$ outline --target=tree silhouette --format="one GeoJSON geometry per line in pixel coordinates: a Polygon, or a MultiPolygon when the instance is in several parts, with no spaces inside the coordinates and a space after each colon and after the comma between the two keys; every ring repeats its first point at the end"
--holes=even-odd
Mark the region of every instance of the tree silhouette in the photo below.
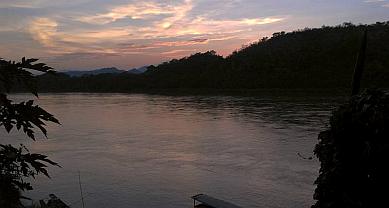
{"type": "MultiPolygon", "coordinates": [[[[29,70],[44,72],[53,72],[52,68],[43,63],[35,63],[39,59],[27,59],[23,58],[20,62],[13,62],[0,59],[0,124],[8,133],[13,129],[24,132],[29,138],[35,140],[35,135],[34,128],[38,128],[46,137],[47,132],[45,128],[45,122],[51,122],[59,124],[59,121],[52,115],[43,109],[33,103],[33,99],[26,102],[15,103],[11,100],[7,96],[15,85],[21,85],[35,96],[38,96],[36,88],[36,79],[29,70]]],[[[40,173],[50,177],[46,169],[47,164],[59,166],[58,164],[48,159],[46,155],[31,153],[22,143],[19,147],[15,147],[9,144],[0,144],[0,207],[7,207],[11,208],[18,207],[22,207],[20,199],[27,198],[22,196],[21,191],[32,190],[31,184],[25,180],[28,178],[33,178],[40,173]]]]}
{"type": "Polygon", "coordinates": [[[314,198],[318,201],[311,207],[315,208],[350,207],[356,208],[373,207],[379,207],[386,202],[385,191],[389,184],[388,176],[389,172],[387,168],[389,144],[387,139],[389,134],[388,132],[389,108],[389,95],[383,91],[375,90],[368,90],[359,95],[360,87],[360,83],[364,69],[365,55],[367,44],[367,31],[364,32],[353,76],[352,97],[348,102],[334,111],[330,121],[330,128],[320,133],[318,138],[319,142],[316,146],[314,151],[321,163],[320,174],[316,181],[317,187],[315,191],[314,198]]]}
{"type": "Polygon", "coordinates": [[[382,91],[374,90],[368,90],[361,94],[355,95],[346,103],[333,112],[330,122],[330,127],[326,130],[320,133],[318,137],[319,142],[316,146],[314,152],[321,162],[320,173],[314,184],[317,184],[314,197],[317,201],[311,208],[331,208],[344,207],[357,208],[380,207],[387,203],[387,192],[386,190],[389,185],[389,170],[387,166],[389,159],[389,94],[382,91]]]}

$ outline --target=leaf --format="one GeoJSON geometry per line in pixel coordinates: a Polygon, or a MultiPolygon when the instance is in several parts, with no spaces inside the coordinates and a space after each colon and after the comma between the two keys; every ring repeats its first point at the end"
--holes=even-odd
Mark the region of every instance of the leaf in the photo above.
{"type": "MultiPolygon", "coordinates": [[[[45,126],[45,122],[60,123],[55,117],[43,109],[34,104],[34,100],[30,100],[26,102],[14,103],[8,99],[6,93],[11,91],[15,84],[23,84],[33,94],[38,97],[35,77],[27,69],[45,72],[53,72],[52,68],[43,63],[34,63],[39,59],[27,59],[23,57],[20,62],[10,61],[6,61],[0,58],[0,127],[3,126],[8,133],[15,127],[18,131],[21,130],[30,138],[35,140],[34,128],[38,128],[46,137],[47,133],[45,126]]],[[[31,184],[25,181],[35,177],[36,175],[41,174],[50,177],[47,170],[47,165],[51,165],[60,166],[56,163],[48,159],[47,156],[35,153],[31,154],[26,147],[22,145],[17,149],[11,145],[6,145],[0,144],[0,184],[2,191],[5,185],[7,189],[15,191],[16,204],[20,206],[20,191],[33,190],[31,184]]],[[[4,199],[1,195],[0,202],[4,199]]]]}

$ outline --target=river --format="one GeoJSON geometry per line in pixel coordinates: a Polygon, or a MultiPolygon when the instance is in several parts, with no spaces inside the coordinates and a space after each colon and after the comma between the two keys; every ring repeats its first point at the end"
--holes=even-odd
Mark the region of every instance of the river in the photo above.
{"type": "MultiPolygon", "coordinates": [[[[31,141],[22,134],[14,131],[9,135],[2,129],[0,133],[3,143],[17,144],[23,142],[31,151],[49,155],[51,159],[59,163],[63,168],[50,167],[49,172],[52,178],[40,177],[31,182],[36,189],[25,194],[36,199],[47,197],[48,193],[54,193],[73,207],[81,207],[78,171],[80,172],[86,207],[123,208],[121,207],[148,208],[166,207],[177,208],[192,207],[190,196],[200,193],[205,193],[217,198],[223,199],[246,208],[253,207],[279,208],[308,207],[313,204],[314,181],[318,174],[319,164],[318,159],[309,160],[303,159],[298,153],[304,157],[311,157],[320,131],[326,128],[331,111],[344,99],[340,96],[316,95],[297,93],[292,95],[268,93],[264,95],[250,96],[228,95],[186,95],[110,94],[41,94],[36,102],[59,119],[62,125],[48,125],[48,140],[38,133],[38,141],[31,141]]],[[[17,100],[34,98],[25,94],[15,94],[10,97],[17,100]]]]}

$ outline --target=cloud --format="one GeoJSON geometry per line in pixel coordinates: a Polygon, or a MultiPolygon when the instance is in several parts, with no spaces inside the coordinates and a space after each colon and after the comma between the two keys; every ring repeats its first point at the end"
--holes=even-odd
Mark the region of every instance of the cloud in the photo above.
{"type": "Polygon", "coordinates": [[[112,28],[97,30],[92,30],[88,29],[84,30],[68,31],[61,31],[58,29],[60,25],[57,21],[49,18],[39,17],[30,21],[28,31],[33,39],[39,42],[42,46],[46,48],[46,52],[53,54],[80,53],[96,53],[100,52],[109,53],[117,53],[110,45],[114,45],[119,41],[123,41],[128,40],[131,36],[130,31],[120,28],[112,28]]]}
{"type": "Polygon", "coordinates": [[[62,7],[72,5],[80,5],[84,3],[88,3],[94,0],[76,0],[72,1],[66,0],[54,0],[56,1],[50,0],[1,0],[0,3],[0,8],[15,8],[36,9],[40,8],[57,7],[62,7]]]}
{"type": "Polygon", "coordinates": [[[233,20],[223,19],[225,20],[218,20],[208,19],[201,17],[197,17],[193,19],[182,20],[181,24],[176,24],[165,30],[160,30],[156,31],[154,28],[153,32],[149,35],[156,37],[162,37],[160,36],[169,37],[176,36],[191,35],[214,34],[226,33],[230,33],[232,32],[237,33],[246,31],[250,31],[252,26],[253,27],[268,24],[279,22],[284,20],[286,18],[278,17],[254,18],[248,18],[233,20]]]}
{"type": "Polygon", "coordinates": [[[32,19],[29,30],[33,38],[41,43],[45,46],[50,47],[54,45],[54,41],[53,37],[56,35],[58,23],[57,22],[51,19],[47,18],[37,18],[33,20],[32,19]]]}
{"type": "MultiPolygon", "coordinates": [[[[54,3],[48,0],[33,0],[29,1],[15,0],[5,0],[0,3],[0,7],[16,7],[23,7],[23,9],[11,9],[17,13],[21,12],[23,19],[17,19],[17,26],[0,28],[0,31],[12,32],[18,30],[30,35],[34,42],[35,50],[41,50],[44,56],[64,57],[70,60],[72,56],[66,54],[81,55],[88,58],[92,54],[96,54],[100,57],[119,55],[136,55],[162,57],[177,57],[192,52],[215,49],[223,47],[233,48],[240,40],[257,35],[262,26],[287,20],[288,16],[259,16],[255,14],[240,16],[232,16],[228,14],[223,14],[223,8],[236,6],[232,0],[225,0],[225,3],[215,2],[206,2],[210,7],[204,7],[205,1],[189,0],[177,0],[163,1],[157,0],[135,1],[123,4],[121,0],[113,0],[108,3],[103,1],[83,0],[71,3],[65,0],[59,0],[54,3]],[[215,14],[215,3],[218,7],[215,14]]],[[[7,13],[1,12],[0,19],[7,18],[7,13]]],[[[27,43],[25,47],[31,47],[27,43]]]]}
{"type": "Polygon", "coordinates": [[[57,16],[36,18],[31,21],[29,28],[32,37],[48,49],[47,52],[52,54],[69,53],[150,53],[163,52],[172,48],[187,47],[198,45],[204,45],[214,41],[227,41],[249,32],[254,28],[259,26],[283,21],[287,18],[276,16],[257,18],[248,18],[230,19],[226,17],[223,19],[212,19],[207,12],[200,15],[195,15],[191,13],[195,5],[195,1],[189,0],[184,0],[164,2],[149,1],[142,2],[136,2],[129,4],[114,6],[106,12],[95,14],[97,15],[85,15],[63,18],[58,18],[57,16]],[[130,21],[123,25],[118,26],[115,21],[126,18],[148,20],[139,25],[133,25],[130,21]],[[63,29],[62,25],[75,25],[76,23],[80,26],[67,27],[67,31],[63,29]]]}
{"type": "Polygon", "coordinates": [[[266,24],[270,22],[282,21],[277,19],[272,20],[266,19],[218,20],[220,21],[206,20],[194,20],[182,26],[175,26],[168,29],[153,28],[139,28],[135,27],[123,28],[115,28],[89,29],[73,31],[64,31],[58,30],[59,26],[58,22],[48,18],[37,18],[31,21],[29,31],[33,38],[47,48],[47,52],[52,54],[71,53],[121,53],[134,54],[147,53],[151,54],[156,53],[156,48],[160,52],[166,50],[172,50],[169,48],[185,47],[208,44],[214,41],[225,41],[240,37],[242,32],[248,32],[244,28],[247,26],[266,24]],[[176,39],[174,40],[162,40],[164,39],[176,39]],[[145,42],[145,44],[140,43],[145,42]]]}
{"type": "Polygon", "coordinates": [[[366,0],[363,2],[368,3],[384,3],[380,5],[383,7],[385,7],[389,8],[389,3],[387,3],[387,0],[366,0]]]}
{"type": "Polygon", "coordinates": [[[208,41],[209,40],[204,38],[201,38],[197,39],[188,40],[178,41],[167,41],[155,43],[154,45],[162,47],[166,46],[169,47],[187,46],[192,45],[202,44],[206,44],[208,41]]]}
{"type": "Polygon", "coordinates": [[[79,33],[75,33],[64,35],[63,34],[61,38],[65,40],[73,42],[94,43],[101,41],[115,40],[116,41],[125,40],[129,39],[132,35],[131,30],[127,29],[117,28],[106,28],[108,29],[94,30],[80,30],[79,33]]]}
{"type": "Polygon", "coordinates": [[[119,54],[143,54],[152,53],[152,50],[155,49],[160,48],[157,46],[155,46],[151,44],[144,44],[126,43],[120,43],[122,44],[118,44],[118,47],[114,50],[119,54]]]}
{"type": "Polygon", "coordinates": [[[373,3],[384,2],[387,0],[366,0],[363,2],[368,3],[373,3]]]}
{"type": "Polygon", "coordinates": [[[117,45],[120,46],[118,47],[125,49],[134,49],[139,50],[152,49],[157,47],[150,45],[140,45],[133,43],[122,43],[117,45]]]}
{"type": "Polygon", "coordinates": [[[37,8],[37,5],[41,2],[39,1],[31,1],[13,0],[2,0],[0,3],[0,8],[37,8]]]}
{"type": "Polygon", "coordinates": [[[273,23],[278,22],[283,20],[283,18],[275,18],[270,17],[266,18],[262,18],[246,19],[241,20],[242,23],[249,25],[260,25],[273,23]]]}
{"type": "Polygon", "coordinates": [[[203,43],[208,41],[208,39],[204,38],[199,38],[190,40],[192,42],[199,43],[203,43]]]}
{"type": "Polygon", "coordinates": [[[154,25],[139,28],[134,32],[134,36],[138,38],[148,39],[167,38],[185,36],[212,35],[226,33],[239,33],[251,31],[253,27],[274,23],[282,21],[286,19],[285,17],[277,17],[255,18],[247,18],[235,20],[218,20],[206,19],[202,17],[196,17],[192,19],[190,18],[184,18],[173,24],[171,23],[169,27],[163,27],[162,21],[154,23],[154,25]]]}
{"type": "Polygon", "coordinates": [[[175,4],[159,3],[151,1],[139,2],[115,7],[104,13],[93,15],[78,17],[76,20],[90,24],[107,25],[121,19],[136,19],[149,20],[150,22],[140,26],[129,25],[132,29],[135,38],[143,38],[148,39],[153,38],[170,37],[186,35],[197,35],[207,33],[211,33],[228,31],[250,26],[255,26],[269,24],[281,21],[286,17],[243,18],[239,19],[227,19],[215,20],[210,18],[206,15],[200,16],[193,16],[190,13],[194,7],[194,1],[190,0],[185,0],[175,4]]]}
{"type": "Polygon", "coordinates": [[[135,2],[130,4],[119,6],[112,8],[109,12],[88,16],[81,17],[77,20],[84,22],[92,24],[106,24],[114,22],[118,20],[127,18],[136,19],[148,19],[155,16],[165,15],[171,17],[166,18],[166,22],[161,27],[169,27],[170,23],[185,16],[186,12],[192,9],[193,5],[191,0],[185,0],[182,4],[174,5],[159,3],[151,1],[145,1],[135,2]]]}
{"type": "Polygon", "coordinates": [[[174,50],[168,51],[161,53],[164,57],[169,58],[174,58],[179,57],[186,56],[192,53],[196,52],[196,50],[194,49],[178,49],[174,50]]]}

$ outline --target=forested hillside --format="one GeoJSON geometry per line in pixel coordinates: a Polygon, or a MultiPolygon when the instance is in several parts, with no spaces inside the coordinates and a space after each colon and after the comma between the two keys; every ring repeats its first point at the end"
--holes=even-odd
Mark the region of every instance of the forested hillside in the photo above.
{"type": "Polygon", "coordinates": [[[269,38],[263,38],[258,41],[236,51],[224,58],[213,51],[195,54],[178,60],[176,59],[161,64],[157,66],[150,66],[146,72],[138,75],[126,73],[118,74],[102,74],[93,76],[71,77],[63,74],[51,75],[43,75],[38,78],[41,90],[46,91],[70,91],[123,92],[140,89],[166,89],[189,88],[236,89],[293,88],[350,88],[352,75],[363,31],[368,29],[368,41],[365,71],[362,86],[367,87],[389,87],[389,22],[367,25],[355,25],[348,23],[332,27],[324,26],[320,28],[299,30],[287,33],[283,32],[275,33],[269,38]]]}

